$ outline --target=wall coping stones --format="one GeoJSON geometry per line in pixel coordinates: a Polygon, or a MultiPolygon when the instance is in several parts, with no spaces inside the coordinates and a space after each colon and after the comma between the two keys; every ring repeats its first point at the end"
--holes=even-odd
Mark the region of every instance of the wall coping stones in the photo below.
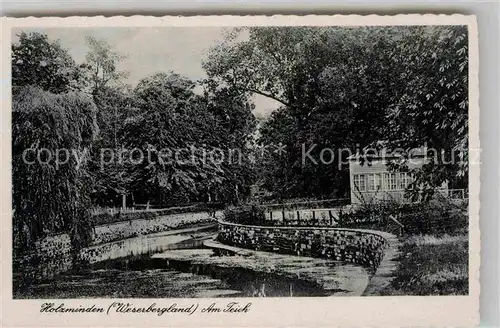
{"type": "Polygon", "coordinates": [[[310,230],[337,231],[341,231],[360,232],[366,234],[370,234],[379,236],[387,239],[396,238],[393,234],[377,230],[362,229],[348,228],[324,227],[317,227],[287,226],[269,226],[249,225],[239,224],[225,221],[221,220],[218,220],[218,223],[224,225],[236,226],[249,228],[260,229],[268,229],[291,230],[310,230]]]}

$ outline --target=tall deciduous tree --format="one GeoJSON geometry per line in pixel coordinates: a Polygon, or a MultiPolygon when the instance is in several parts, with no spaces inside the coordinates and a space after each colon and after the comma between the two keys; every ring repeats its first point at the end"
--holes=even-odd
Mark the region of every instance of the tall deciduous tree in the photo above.
{"type": "Polygon", "coordinates": [[[91,170],[94,183],[92,194],[93,199],[96,204],[106,206],[115,206],[122,203],[123,197],[128,194],[133,176],[129,175],[126,164],[119,160],[120,150],[124,143],[121,125],[127,117],[133,103],[132,88],[122,83],[129,73],[118,69],[121,60],[126,59],[126,55],[118,52],[106,41],[89,36],[85,39],[89,49],[85,57],[85,63],[80,66],[84,73],[87,92],[91,93],[98,109],[97,114],[97,121],[100,128],[100,133],[93,145],[92,152],[91,170]],[[103,166],[101,154],[107,154],[113,157],[109,164],[103,166]]]}
{"type": "Polygon", "coordinates": [[[19,42],[12,44],[12,72],[13,94],[12,132],[13,180],[13,211],[14,242],[23,247],[15,247],[16,251],[27,250],[38,239],[50,234],[62,232],[70,232],[74,255],[90,241],[91,226],[89,213],[91,184],[89,179],[85,156],[93,141],[98,130],[95,117],[96,109],[91,97],[83,93],[73,91],[82,89],[82,73],[66,50],[62,48],[58,41],[50,41],[47,35],[35,32],[29,34],[24,32],[19,35],[19,42]],[[59,163],[56,163],[55,155],[59,155],[59,163]]]}
{"type": "MultiPolygon", "coordinates": [[[[286,28],[277,27],[267,28],[258,27],[235,31],[223,43],[212,50],[204,66],[211,79],[247,94],[260,94],[281,102],[282,108],[263,125],[261,141],[268,146],[285,145],[286,155],[279,159],[272,153],[268,184],[278,193],[284,185],[288,197],[314,195],[321,197],[332,195],[347,195],[348,178],[346,162],[347,156],[355,150],[382,140],[391,146],[399,145],[408,148],[420,146],[426,142],[428,146],[453,147],[464,144],[467,137],[466,118],[463,114],[466,109],[467,69],[466,31],[460,27],[396,27],[322,28],[308,27],[286,28]],[[324,148],[347,151],[334,153],[335,159],[326,158],[328,165],[303,159],[302,147],[313,150],[309,154],[318,161],[324,148]],[[285,121],[290,126],[282,126],[285,121]]],[[[434,166],[435,174],[423,174],[433,179],[431,186],[435,187],[460,168],[442,163],[434,166]]]]}
{"type": "Polygon", "coordinates": [[[137,109],[134,114],[125,121],[124,130],[127,142],[126,149],[136,148],[141,150],[144,157],[133,169],[140,172],[139,178],[135,183],[134,189],[138,197],[158,203],[188,202],[191,196],[197,194],[196,182],[197,178],[207,178],[205,171],[211,170],[215,176],[219,167],[208,167],[203,170],[197,153],[190,159],[189,147],[198,143],[207,138],[205,126],[214,122],[207,117],[199,115],[193,103],[195,95],[192,90],[194,86],[193,82],[176,74],[159,73],[140,81],[134,91],[135,103],[137,109]]]}
{"type": "MultiPolygon", "coordinates": [[[[311,154],[319,160],[320,151],[326,147],[334,149],[353,148],[359,143],[369,143],[383,136],[384,120],[390,99],[385,91],[393,86],[384,52],[390,50],[390,40],[384,43],[383,32],[368,28],[351,29],[339,28],[277,28],[249,28],[248,39],[243,41],[231,37],[224,43],[212,50],[205,67],[210,77],[241,92],[260,94],[281,102],[283,106],[279,113],[275,115],[263,126],[261,142],[272,149],[285,146],[286,155],[281,151],[280,165],[269,164],[268,185],[281,195],[286,190],[284,197],[311,195],[322,197],[345,194],[348,177],[338,163],[346,158],[335,157],[328,166],[308,161],[304,162],[302,148],[314,148],[311,154]],[[283,118],[293,126],[283,127],[283,118]],[[285,135],[276,131],[286,131],[290,135],[285,135]]],[[[272,153],[273,160],[278,160],[277,154],[272,153]]]]}
{"type": "Polygon", "coordinates": [[[245,154],[246,141],[253,130],[253,119],[250,105],[242,99],[234,96],[229,90],[208,90],[204,96],[197,95],[192,91],[195,85],[192,81],[173,73],[159,73],[140,81],[134,92],[136,113],[125,121],[124,131],[129,149],[138,148],[145,154],[145,159],[134,168],[140,172],[134,188],[136,193],[163,205],[184,203],[195,200],[221,199],[232,201],[244,192],[243,187],[247,185],[248,174],[236,158],[230,159],[229,150],[237,148],[235,157],[245,154]]]}
{"type": "Polygon", "coordinates": [[[86,56],[86,62],[82,65],[88,85],[93,95],[96,96],[107,87],[121,81],[124,78],[128,76],[128,72],[118,70],[118,64],[127,57],[112,48],[112,46],[106,41],[89,36],[85,39],[90,49],[86,56]]]}
{"type": "Polygon", "coordinates": [[[446,181],[461,188],[467,187],[468,160],[468,32],[465,26],[442,26],[438,27],[418,27],[406,32],[398,43],[392,58],[395,67],[400,67],[397,77],[401,84],[396,90],[395,100],[390,107],[390,123],[393,128],[390,146],[408,149],[424,145],[428,147],[430,162],[420,169],[415,170],[416,180],[415,185],[419,185],[423,188],[414,188],[413,196],[417,196],[417,192],[423,190],[425,195],[432,196],[434,189],[446,181]]]}
{"type": "Polygon", "coordinates": [[[226,158],[221,164],[225,173],[223,181],[216,184],[211,184],[208,189],[209,192],[225,202],[237,203],[249,194],[249,188],[256,180],[254,159],[252,157],[252,149],[254,142],[254,134],[256,127],[256,119],[252,113],[254,106],[246,96],[237,90],[229,87],[220,87],[213,83],[215,81],[205,81],[205,91],[204,98],[200,105],[206,108],[209,115],[213,115],[217,123],[217,133],[212,133],[213,142],[212,140],[213,147],[226,150],[226,158]]]}
{"type": "Polygon", "coordinates": [[[24,86],[31,85],[39,87],[50,92],[57,93],[80,89],[81,72],[65,48],[64,50],[58,41],[50,41],[46,35],[41,33],[36,32],[28,33],[23,32],[19,34],[19,41],[12,45],[12,86],[24,86]]]}

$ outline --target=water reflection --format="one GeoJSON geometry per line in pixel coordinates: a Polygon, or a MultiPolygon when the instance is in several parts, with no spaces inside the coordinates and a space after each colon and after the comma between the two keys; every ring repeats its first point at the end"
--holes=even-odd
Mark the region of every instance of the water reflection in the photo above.
{"type": "Polygon", "coordinates": [[[193,231],[189,230],[163,233],[128,239],[90,248],[86,253],[91,264],[87,269],[76,269],[40,283],[30,286],[15,298],[134,298],[233,297],[278,297],[349,295],[365,288],[368,280],[366,273],[361,267],[328,263],[325,260],[261,252],[254,252],[252,256],[225,255],[202,246],[205,240],[213,238],[216,232],[212,226],[193,231]]]}

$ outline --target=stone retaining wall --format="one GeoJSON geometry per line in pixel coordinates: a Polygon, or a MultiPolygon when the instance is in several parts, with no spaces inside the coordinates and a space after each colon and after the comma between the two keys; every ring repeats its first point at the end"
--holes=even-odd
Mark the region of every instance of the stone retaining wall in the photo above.
{"type": "Polygon", "coordinates": [[[207,223],[214,219],[209,217],[208,212],[200,212],[196,213],[188,213],[168,215],[152,219],[143,219],[124,221],[95,227],[92,245],[96,245],[137,236],[166,231],[185,227],[194,223],[207,223]]]}
{"type": "MultiPolygon", "coordinates": [[[[97,226],[94,230],[92,240],[92,247],[82,250],[82,257],[92,263],[99,259],[112,248],[118,247],[109,243],[134,237],[176,229],[180,229],[195,224],[205,224],[213,221],[205,211],[200,213],[189,213],[168,215],[152,219],[142,219],[120,222],[97,226]]],[[[71,244],[69,234],[58,234],[60,235],[50,236],[36,242],[32,252],[22,258],[13,259],[14,269],[18,275],[28,277],[32,280],[38,280],[52,277],[60,273],[71,269],[73,265],[73,261],[71,253],[71,244]]],[[[129,248],[119,251],[127,255],[128,249],[129,248]]]]}
{"type": "Polygon", "coordinates": [[[35,247],[29,254],[24,256],[21,258],[13,258],[13,266],[14,276],[20,276],[25,280],[30,281],[34,281],[46,278],[53,277],[55,274],[69,270],[73,264],[73,260],[71,252],[71,243],[69,235],[65,234],[59,234],[61,235],[49,236],[35,243],[35,247]]]}
{"type": "Polygon", "coordinates": [[[370,230],[334,228],[276,227],[242,225],[219,221],[218,241],[225,244],[250,249],[315,257],[331,258],[340,261],[358,264],[368,268],[372,274],[376,272],[384,257],[385,252],[390,246],[389,241],[393,240],[394,236],[388,233],[370,230]]]}

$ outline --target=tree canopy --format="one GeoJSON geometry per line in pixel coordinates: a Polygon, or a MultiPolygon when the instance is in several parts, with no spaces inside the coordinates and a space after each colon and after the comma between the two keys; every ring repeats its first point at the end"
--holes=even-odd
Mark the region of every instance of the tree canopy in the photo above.
{"type": "Polygon", "coordinates": [[[17,242],[29,245],[38,239],[52,233],[70,231],[74,248],[79,249],[88,244],[90,236],[90,185],[87,167],[84,158],[86,149],[90,147],[98,130],[95,118],[96,108],[90,96],[76,92],[56,94],[29,86],[18,89],[13,95],[12,135],[13,173],[13,195],[14,227],[17,242]],[[55,158],[56,154],[60,155],[58,164],[55,158]]]}
{"type": "MultiPolygon", "coordinates": [[[[267,187],[279,194],[294,196],[316,195],[320,197],[346,194],[346,166],[338,165],[346,162],[347,154],[338,154],[330,166],[316,165],[310,162],[303,163],[301,147],[317,146],[310,154],[318,158],[323,148],[355,150],[382,141],[390,148],[400,147],[407,149],[424,145],[447,152],[465,145],[467,137],[467,29],[460,26],[406,27],[355,27],[351,28],[325,27],[255,27],[237,30],[226,38],[225,42],[214,48],[204,66],[209,76],[218,83],[229,86],[243,93],[264,95],[281,103],[282,107],[263,124],[261,141],[262,145],[286,145],[286,155],[279,158],[271,153],[264,175],[267,187]],[[237,37],[246,33],[248,37],[237,37]]],[[[418,180],[433,188],[465,171],[467,164],[449,165],[439,160],[424,167],[418,176],[418,180]]]]}
{"type": "Polygon", "coordinates": [[[201,96],[193,92],[194,82],[174,73],[159,73],[140,81],[134,91],[136,113],[127,118],[123,127],[127,142],[125,147],[129,149],[136,148],[151,158],[135,167],[140,177],[135,183],[134,190],[141,190],[143,195],[149,197],[160,197],[157,201],[183,201],[204,200],[211,195],[220,198],[232,198],[238,185],[242,188],[242,180],[237,171],[238,162],[234,166],[211,156],[228,156],[229,150],[233,148],[244,149],[246,136],[252,132],[254,118],[251,114],[249,105],[240,99],[236,99],[228,92],[223,90],[201,96]]]}
{"type": "Polygon", "coordinates": [[[66,49],[63,49],[58,41],[53,42],[48,39],[47,35],[36,32],[29,33],[22,32],[19,36],[19,42],[12,44],[12,86],[23,86],[32,85],[51,92],[56,93],[65,92],[71,90],[78,90],[80,87],[81,72],[66,49]]]}

